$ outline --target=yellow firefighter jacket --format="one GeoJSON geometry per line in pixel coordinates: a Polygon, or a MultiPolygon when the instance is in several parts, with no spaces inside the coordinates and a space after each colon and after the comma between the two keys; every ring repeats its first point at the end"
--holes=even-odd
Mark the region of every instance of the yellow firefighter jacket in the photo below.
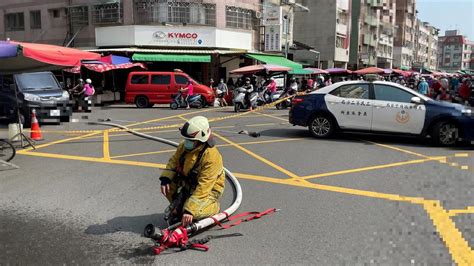
{"type": "Polygon", "coordinates": [[[172,197],[180,185],[178,175],[178,166],[180,159],[184,152],[184,165],[182,165],[182,172],[187,179],[190,172],[196,163],[197,177],[195,182],[196,186],[191,188],[191,195],[185,202],[183,210],[189,212],[197,220],[211,216],[219,212],[219,198],[223,195],[225,180],[225,174],[223,168],[223,164],[222,157],[216,147],[208,146],[203,154],[200,162],[196,162],[200,152],[205,146],[201,145],[189,152],[184,150],[183,141],[178,147],[176,152],[170,159],[160,178],[166,177],[171,181],[170,186],[170,193],[166,196],[171,203],[172,197]]]}

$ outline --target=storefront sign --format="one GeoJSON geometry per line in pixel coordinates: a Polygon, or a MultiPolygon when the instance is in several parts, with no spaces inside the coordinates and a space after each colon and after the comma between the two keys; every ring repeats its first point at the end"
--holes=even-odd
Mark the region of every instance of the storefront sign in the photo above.
{"type": "Polygon", "coordinates": [[[100,47],[115,46],[115,47],[124,46],[153,46],[176,47],[222,48],[248,50],[253,50],[253,37],[251,31],[220,29],[212,27],[192,27],[188,26],[178,27],[134,25],[129,25],[125,26],[96,27],[96,45],[100,47]]]}
{"type": "Polygon", "coordinates": [[[264,7],[263,18],[263,24],[264,26],[271,25],[279,25],[281,24],[282,14],[282,7],[280,6],[272,6],[270,7],[264,7]]]}
{"type": "Polygon", "coordinates": [[[281,35],[282,37],[281,30],[281,25],[267,25],[269,26],[265,26],[265,31],[264,50],[267,51],[280,51],[282,50],[281,45],[281,35]]]}

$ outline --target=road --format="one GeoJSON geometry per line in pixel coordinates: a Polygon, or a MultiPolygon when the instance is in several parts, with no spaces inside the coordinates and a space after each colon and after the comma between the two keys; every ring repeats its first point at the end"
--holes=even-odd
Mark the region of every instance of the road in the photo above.
{"type": "MultiPolygon", "coordinates": [[[[474,233],[472,229],[474,218],[474,164],[472,147],[439,148],[430,146],[418,139],[360,134],[343,134],[329,140],[313,139],[306,129],[288,125],[288,111],[271,109],[235,116],[231,108],[212,108],[197,110],[171,110],[161,107],[141,109],[125,105],[95,108],[92,114],[73,114],[79,122],[42,126],[44,141],[38,142],[36,150],[22,149],[12,162],[21,167],[16,170],[0,165],[0,263],[22,264],[103,263],[186,264],[366,264],[460,264],[473,262],[474,233]],[[197,114],[209,117],[227,168],[238,177],[243,189],[243,202],[238,212],[263,210],[274,207],[282,211],[224,231],[213,229],[201,235],[216,235],[240,233],[244,236],[215,239],[210,242],[208,252],[191,251],[154,256],[150,254],[151,241],[141,236],[144,226],[152,222],[163,226],[162,214],[168,203],[158,191],[160,170],[174,151],[172,147],[100,126],[88,126],[87,122],[110,118],[114,122],[130,126],[152,135],[179,141],[178,125],[197,114]],[[260,138],[235,133],[243,130],[261,132],[260,138]]],[[[225,207],[232,203],[232,190],[228,188],[220,204],[225,207]]]]}

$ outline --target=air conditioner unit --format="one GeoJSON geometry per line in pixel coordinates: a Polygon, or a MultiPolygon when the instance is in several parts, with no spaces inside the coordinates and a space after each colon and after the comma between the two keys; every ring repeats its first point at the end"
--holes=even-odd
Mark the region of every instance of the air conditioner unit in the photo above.
{"type": "Polygon", "coordinates": [[[295,0],[282,0],[282,3],[285,4],[295,4],[296,3],[295,0]]]}

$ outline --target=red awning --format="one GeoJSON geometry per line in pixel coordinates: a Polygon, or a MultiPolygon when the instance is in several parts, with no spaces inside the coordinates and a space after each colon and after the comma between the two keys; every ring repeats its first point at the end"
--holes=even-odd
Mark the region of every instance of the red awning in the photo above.
{"type": "MultiPolygon", "coordinates": [[[[117,65],[112,64],[108,64],[104,63],[105,64],[82,64],[84,67],[92,71],[101,73],[112,70],[119,69],[126,69],[135,67],[139,67],[146,70],[146,66],[142,63],[133,63],[115,64],[117,65]]],[[[80,67],[82,66],[75,66],[77,67],[66,69],[63,70],[70,73],[80,73],[80,67]]]]}
{"type": "Polygon", "coordinates": [[[22,48],[22,54],[26,57],[45,63],[53,65],[64,66],[76,66],[81,64],[81,60],[100,60],[101,57],[100,54],[89,52],[71,48],[52,45],[18,42],[11,42],[17,44],[22,48]]]}
{"type": "Polygon", "coordinates": [[[385,70],[380,68],[374,67],[370,67],[362,69],[352,72],[359,75],[372,74],[384,74],[385,72],[385,70]]]}
{"type": "Polygon", "coordinates": [[[100,60],[100,55],[96,53],[88,52],[72,48],[51,45],[28,43],[9,41],[8,43],[12,45],[16,45],[18,51],[17,56],[0,59],[0,73],[5,74],[12,74],[17,73],[38,71],[55,70],[80,65],[81,60],[100,60]]]}

